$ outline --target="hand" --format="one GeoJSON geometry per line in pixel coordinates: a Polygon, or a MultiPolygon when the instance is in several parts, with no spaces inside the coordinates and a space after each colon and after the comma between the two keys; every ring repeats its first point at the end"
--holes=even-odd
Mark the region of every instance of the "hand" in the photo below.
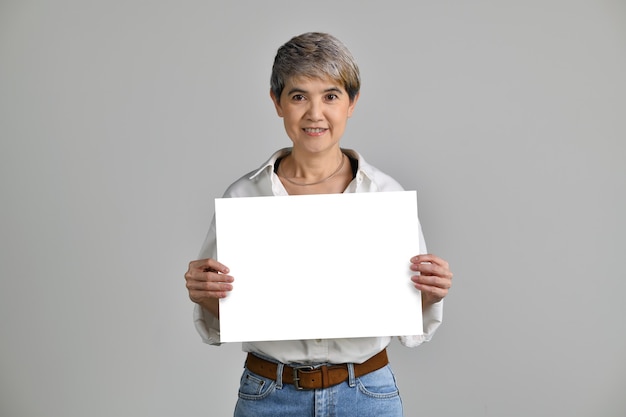
{"type": "Polygon", "coordinates": [[[411,277],[411,279],[417,289],[421,291],[422,295],[422,306],[427,307],[442,300],[447,295],[450,288],[451,288],[453,275],[446,261],[433,254],[426,254],[416,256],[411,259],[411,270],[420,273],[411,277]]]}
{"type": "Polygon", "coordinates": [[[191,300],[205,308],[218,318],[219,316],[219,304],[218,299],[226,297],[233,288],[231,284],[234,280],[232,276],[228,275],[229,268],[213,259],[203,259],[190,262],[188,270],[185,275],[186,285],[191,300]]]}

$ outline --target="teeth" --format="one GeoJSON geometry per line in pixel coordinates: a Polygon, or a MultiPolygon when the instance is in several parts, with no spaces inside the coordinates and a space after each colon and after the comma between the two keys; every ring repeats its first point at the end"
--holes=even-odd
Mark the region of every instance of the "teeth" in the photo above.
{"type": "Polygon", "coordinates": [[[313,133],[320,133],[324,131],[326,129],[320,128],[306,128],[304,129],[306,132],[313,133]]]}

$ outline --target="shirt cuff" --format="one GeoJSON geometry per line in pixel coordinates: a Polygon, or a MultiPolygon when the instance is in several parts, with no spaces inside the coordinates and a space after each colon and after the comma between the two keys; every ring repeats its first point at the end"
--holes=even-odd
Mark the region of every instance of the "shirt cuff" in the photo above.
{"type": "Polygon", "coordinates": [[[421,345],[422,343],[430,341],[438,328],[441,325],[443,313],[443,300],[431,305],[423,311],[423,335],[399,336],[400,343],[407,347],[415,347],[421,345]]]}
{"type": "Polygon", "coordinates": [[[195,303],[193,315],[195,327],[201,338],[204,343],[212,345],[221,345],[220,330],[220,324],[219,319],[214,316],[199,305],[195,303]]]}

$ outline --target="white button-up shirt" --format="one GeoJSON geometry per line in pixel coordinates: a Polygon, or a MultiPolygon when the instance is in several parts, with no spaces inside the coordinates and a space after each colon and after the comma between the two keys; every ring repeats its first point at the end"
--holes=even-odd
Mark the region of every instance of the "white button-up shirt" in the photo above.
{"type": "MultiPolygon", "coordinates": [[[[351,363],[361,363],[382,350],[390,343],[392,337],[366,337],[361,338],[301,340],[254,342],[245,342],[241,345],[244,351],[251,352],[288,364],[351,363]]],[[[284,196],[288,194],[281,181],[274,171],[276,161],[290,153],[290,147],[278,151],[258,169],[247,174],[232,184],[224,193],[224,197],[284,196]]],[[[402,186],[392,178],[369,164],[354,150],[342,149],[345,154],[358,161],[358,168],[355,176],[344,192],[369,192],[402,191],[402,186]]],[[[442,321],[443,300],[424,309],[423,314],[423,335],[398,336],[401,343],[408,347],[415,347],[430,339],[442,321]]],[[[194,320],[196,328],[205,344],[220,345],[220,320],[197,304],[194,309],[194,320]]],[[[216,257],[215,216],[213,219],[200,253],[200,259],[216,257]]],[[[426,254],[426,247],[420,225],[420,249],[426,254]]]]}

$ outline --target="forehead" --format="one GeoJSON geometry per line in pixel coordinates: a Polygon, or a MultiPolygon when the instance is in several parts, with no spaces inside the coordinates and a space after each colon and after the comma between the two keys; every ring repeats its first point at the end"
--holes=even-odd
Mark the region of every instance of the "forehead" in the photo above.
{"type": "Polygon", "coordinates": [[[283,92],[288,92],[295,89],[299,91],[315,92],[318,91],[338,90],[345,93],[345,89],[340,81],[327,77],[323,78],[317,77],[295,76],[287,79],[285,85],[283,92]]]}

